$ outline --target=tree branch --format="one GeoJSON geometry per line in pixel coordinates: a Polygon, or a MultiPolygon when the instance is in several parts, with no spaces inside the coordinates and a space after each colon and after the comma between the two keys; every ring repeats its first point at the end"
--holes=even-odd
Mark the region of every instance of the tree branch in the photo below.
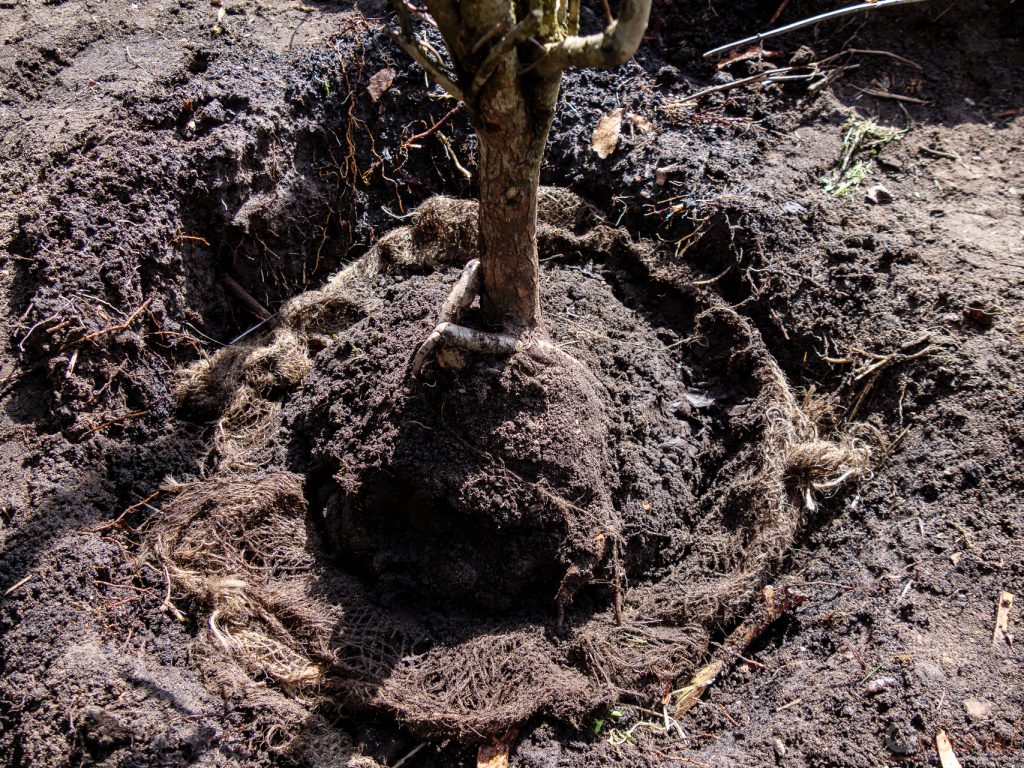
{"type": "Polygon", "coordinates": [[[462,66],[462,61],[465,52],[459,36],[461,27],[461,22],[458,10],[453,0],[426,0],[426,6],[431,16],[435,21],[449,51],[458,66],[462,66]]]}
{"type": "Polygon", "coordinates": [[[394,41],[412,58],[416,61],[427,74],[432,79],[454,98],[465,103],[470,106],[463,92],[450,76],[435,62],[429,56],[415,37],[409,38],[398,32],[388,29],[389,33],[394,41]]]}
{"type": "Polygon", "coordinates": [[[470,88],[470,94],[476,94],[481,90],[493,73],[504,56],[534,34],[540,28],[541,16],[540,11],[532,10],[493,46],[478,69],[470,88]]]}
{"type": "Polygon", "coordinates": [[[479,40],[474,44],[470,52],[472,55],[476,55],[486,45],[495,37],[504,33],[508,27],[508,23],[504,21],[498,21],[491,29],[481,36],[479,40]]]}
{"type": "Polygon", "coordinates": [[[547,54],[533,66],[542,75],[551,75],[571,67],[612,67],[626,62],[634,55],[641,42],[648,23],[652,0],[622,0],[619,10],[619,17],[608,26],[603,33],[582,37],[574,35],[546,46],[547,54]]]}
{"type": "Polygon", "coordinates": [[[405,0],[392,0],[392,4],[399,18],[399,26],[402,35],[408,38],[412,38],[413,34],[412,19],[410,9],[405,0]]]}

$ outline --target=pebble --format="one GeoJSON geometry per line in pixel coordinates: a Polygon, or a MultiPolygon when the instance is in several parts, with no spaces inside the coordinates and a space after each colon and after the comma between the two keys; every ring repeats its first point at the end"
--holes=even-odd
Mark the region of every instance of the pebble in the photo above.
{"type": "Polygon", "coordinates": [[[774,749],[776,755],[780,760],[786,756],[787,749],[783,741],[779,738],[774,738],[774,749]]]}
{"type": "Polygon", "coordinates": [[[884,204],[892,202],[893,196],[885,186],[879,184],[873,186],[867,190],[865,196],[868,202],[875,204],[884,204]]]}
{"type": "Polygon", "coordinates": [[[897,685],[897,679],[889,677],[880,677],[869,682],[865,687],[865,694],[869,696],[874,696],[897,685]]]}

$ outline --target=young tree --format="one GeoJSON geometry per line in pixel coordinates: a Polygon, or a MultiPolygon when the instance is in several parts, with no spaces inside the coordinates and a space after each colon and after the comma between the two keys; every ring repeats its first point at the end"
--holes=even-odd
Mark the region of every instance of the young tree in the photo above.
{"type": "Polygon", "coordinates": [[[580,0],[425,0],[426,9],[411,6],[407,0],[394,0],[401,29],[391,32],[397,42],[445,91],[465,105],[479,142],[479,263],[472,261],[442,310],[439,325],[416,354],[412,369],[417,373],[439,343],[495,353],[515,351],[541,324],[536,223],[540,170],[563,71],[571,67],[610,67],[629,61],[639,46],[648,22],[651,0],[619,0],[618,19],[612,19],[603,33],[579,36],[580,0]],[[487,323],[501,333],[474,332],[455,323],[478,292],[487,323]],[[449,52],[450,65],[423,39],[416,36],[412,23],[418,15],[437,27],[449,52]]]}

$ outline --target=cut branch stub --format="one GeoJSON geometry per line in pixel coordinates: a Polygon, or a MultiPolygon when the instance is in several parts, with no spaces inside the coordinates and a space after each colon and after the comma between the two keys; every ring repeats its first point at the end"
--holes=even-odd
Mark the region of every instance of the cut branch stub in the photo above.
{"type": "Polygon", "coordinates": [[[642,41],[649,19],[651,0],[623,0],[620,5],[618,17],[602,33],[581,37],[572,34],[562,40],[548,45],[546,55],[537,66],[538,73],[548,75],[570,68],[594,67],[599,68],[618,66],[632,58],[642,41]]]}
{"type": "Polygon", "coordinates": [[[433,58],[413,33],[412,18],[423,11],[403,0],[392,0],[399,18],[399,32],[392,31],[393,38],[445,91],[466,103],[470,113],[487,111],[478,102],[481,89],[498,69],[506,69],[517,83],[502,84],[522,89],[521,75],[528,73],[541,78],[556,78],[567,68],[617,66],[629,60],[640,46],[649,20],[651,0],[621,0],[618,14],[602,32],[579,37],[580,0],[533,0],[527,5],[504,0],[425,0],[429,19],[441,34],[452,60],[451,71],[433,58]]]}

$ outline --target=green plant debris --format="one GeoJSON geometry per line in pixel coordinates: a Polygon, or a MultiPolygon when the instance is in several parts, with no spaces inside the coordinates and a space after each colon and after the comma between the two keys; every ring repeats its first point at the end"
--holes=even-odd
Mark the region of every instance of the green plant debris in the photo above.
{"type": "Polygon", "coordinates": [[[954,523],[954,527],[956,528],[960,535],[958,539],[969,552],[975,552],[977,549],[977,545],[971,532],[963,526],[958,523],[954,523]]]}
{"type": "MultiPolygon", "coordinates": [[[[609,711],[608,719],[616,725],[608,729],[606,739],[609,745],[616,748],[634,744],[634,736],[639,729],[646,729],[659,736],[670,737],[685,741],[687,737],[681,725],[668,711],[667,705],[659,712],[640,707],[631,707],[609,711]]],[[[595,724],[594,732],[599,734],[607,722],[603,720],[598,720],[595,724]]]]}
{"type": "Polygon", "coordinates": [[[839,197],[852,197],[854,191],[872,172],[875,159],[884,147],[893,142],[902,138],[907,130],[879,125],[872,120],[852,117],[844,124],[842,138],[843,152],[837,165],[823,180],[824,192],[839,197]]]}
{"type": "Polygon", "coordinates": [[[594,721],[593,732],[599,735],[607,722],[615,723],[624,716],[624,711],[620,709],[613,709],[608,712],[605,718],[599,718],[594,721]]]}

